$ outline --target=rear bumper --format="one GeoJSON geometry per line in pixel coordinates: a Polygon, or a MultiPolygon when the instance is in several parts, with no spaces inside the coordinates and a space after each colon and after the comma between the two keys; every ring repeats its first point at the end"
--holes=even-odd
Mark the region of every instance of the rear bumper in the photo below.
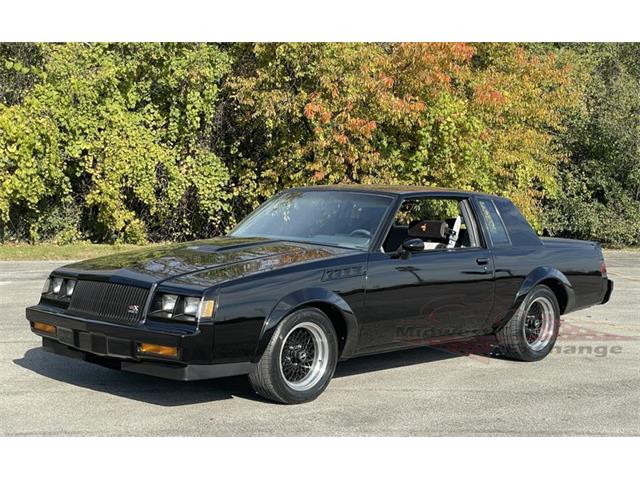
{"type": "Polygon", "coordinates": [[[612,280],[608,279],[607,280],[607,285],[605,294],[601,304],[605,304],[609,301],[613,291],[614,286],[614,282],[612,280]]]}
{"type": "Polygon", "coordinates": [[[41,306],[27,307],[26,315],[31,324],[31,331],[43,338],[43,349],[54,353],[122,370],[182,381],[187,381],[238,375],[250,373],[256,366],[252,362],[211,364],[213,344],[213,325],[202,325],[197,331],[188,331],[178,327],[166,326],[175,330],[160,331],[152,329],[147,326],[133,327],[98,322],[65,315],[63,311],[49,310],[41,306]],[[168,358],[140,352],[138,347],[142,342],[177,348],[177,358],[168,358]],[[42,322],[56,327],[55,332],[49,333],[34,329],[33,322],[42,322]]]}

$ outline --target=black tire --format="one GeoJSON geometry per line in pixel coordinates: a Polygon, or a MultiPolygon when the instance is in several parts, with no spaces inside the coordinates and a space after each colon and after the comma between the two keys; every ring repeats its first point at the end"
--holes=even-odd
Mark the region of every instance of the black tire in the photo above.
{"type": "Polygon", "coordinates": [[[537,361],[546,357],[555,345],[560,325],[560,309],[555,295],[552,290],[543,285],[538,285],[532,289],[513,316],[502,329],[496,333],[498,344],[503,355],[512,359],[524,361],[537,361]],[[540,315],[542,325],[538,336],[536,339],[534,325],[540,311],[545,312],[540,315]]]}
{"type": "Polygon", "coordinates": [[[249,374],[250,383],[258,395],[278,403],[291,404],[304,403],[315,399],[324,391],[333,376],[336,367],[338,354],[338,340],[332,323],[322,311],[316,308],[306,308],[294,312],[281,321],[273,335],[255,370],[249,374]],[[298,357],[291,361],[292,356],[306,355],[307,349],[296,349],[295,338],[289,336],[294,331],[308,342],[308,338],[312,339],[314,359],[307,375],[298,381],[294,381],[295,373],[305,372],[297,365],[302,365],[298,357]],[[293,375],[289,370],[285,376],[283,368],[295,369],[293,375]],[[287,350],[283,349],[287,340],[287,350]],[[308,386],[303,383],[311,382],[308,386]]]}

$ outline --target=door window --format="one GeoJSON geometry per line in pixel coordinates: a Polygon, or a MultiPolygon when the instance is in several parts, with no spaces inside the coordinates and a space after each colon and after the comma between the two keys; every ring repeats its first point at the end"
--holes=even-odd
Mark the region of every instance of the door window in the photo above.
{"type": "Polygon", "coordinates": [[[477,237],[466,217],[463,205],[466,200],[442,198],[422,198],[406,199],[396,214],[391,228],[383,244],[384,252],[395,252],[404,241],[410,238],[421,238],[425,244],[425,250],[440,249],[462,249],[478,246],[477,237]]]}

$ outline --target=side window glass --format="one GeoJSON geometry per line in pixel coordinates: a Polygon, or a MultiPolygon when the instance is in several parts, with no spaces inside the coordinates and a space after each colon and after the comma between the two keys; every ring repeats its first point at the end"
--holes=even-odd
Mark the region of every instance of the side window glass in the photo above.
{"type": "Polygon", "coordinates": [[[392,226],[383,244],[383,251],[388,252],[394,252],[407,238],[419,238],[423,240],[425,245],[425,250],[440,249],[463,249],[477,246],[474,239],[478,236],[469,234],[469,226],[461,207],[462,200],[455,198],[439,198],[422,197],[418,198],[405,200],[396,215],[392,226]]]}
{"type": "Polygon", "coordinates": [[[493,245],[506,245],[511,243],[505,227],[493,201],[486,199],[479,199],[478,201],[480,209],[480,212],[487,226],[493,245]]]}

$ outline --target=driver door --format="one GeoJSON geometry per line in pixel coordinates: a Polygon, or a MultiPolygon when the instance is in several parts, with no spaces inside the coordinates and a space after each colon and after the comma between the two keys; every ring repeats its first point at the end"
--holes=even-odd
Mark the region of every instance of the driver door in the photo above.
{"type": "Polygon", "coordinates": [[[481,241],[469,202],[464,198],[421,197],[405,200],[398,211],[393,225],[380,251],[370,253],[367,270],[364,317],[361,321],[361,333],[360,344],[363,350],[377,350],[392,349],[403,345],[472,336],[484,332],[493,305],[494,287],[493,260],[490,252],[481,241]],[[447,226],[448,238],[427,238],[428,249],[399,257],[393,253],[408,238],[412,224],[427,221],[434,224],[440,221],[455,227],[458,218],[458,231],[454,232],[447,226]]]}

